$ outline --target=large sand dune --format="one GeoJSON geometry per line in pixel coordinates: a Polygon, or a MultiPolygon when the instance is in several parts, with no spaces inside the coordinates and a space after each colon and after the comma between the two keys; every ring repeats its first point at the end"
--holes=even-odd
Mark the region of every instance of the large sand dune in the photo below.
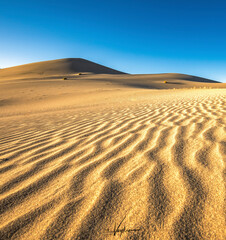
{"type": "Polygon", "coordinates": [[[224,163],[226,151],[225,124],[225,84],[189,80],[187,75],[170,74],[164,75],[97,75],[91,74],[74,77],[69,72],[65,81],[58,77],[33,78],[29,79],[22,75],[18,78],[4,77],[0,81],[0,239],[133,239],[208,239],[221,240],[225,239],[224,198],[224,163]],[[174,83],[162,83],[166,78],[174,83]]]}
{"type": "Polygon", "coordinates": [[[48,76],[56,75],[69,74],[74,73],[85,72],[97,74],[122,74],[124,73],[104,66],[84,59],[78,58],[65,58],[67,59],[62,59],[46,61],[27,64],[22,65],[3,69],[0,69],[0,79],[6,78],[7,79],[27,78],[36,77],[40,78],[48,76]]]}

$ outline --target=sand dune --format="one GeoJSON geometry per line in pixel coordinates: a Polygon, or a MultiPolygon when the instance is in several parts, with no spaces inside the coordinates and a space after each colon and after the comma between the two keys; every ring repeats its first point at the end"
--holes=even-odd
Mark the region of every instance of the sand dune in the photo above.
{"type": "MultiPolygon", "coordinates": [[[[90,76],[82,76],[80,81],[56,79],[1,81],[0,130],[0,239],[146,239],[210,239],[221,240],[225,239],[224,198],[224,163],[226,151],[225,124],[226,89],[177,89],[159,90],[128,86],[127,81],[134,81],[139,77],[132,76],[123,82],[120,76],[90,76]],[[115,79],[120,79],[116,84],[115,79]]],[[[161,86],[163,78],[155,81],[156,86],[161,86]]],[[[204,83],[214,87],[214,83],[204,83]]],[[[190,86],[188,80],[180,80],[185,82],[190,86]]]]}
{"type": "Polygon", "coordinates": [[[8,79],[29,78],[35,77],[38,78],[42,78],[48,76],[57,75],[72,74],[82,72],[97,74],[122,74],[124,73],[104,66],[84,59],[78,58],[65,58],[67,59],[62,59],[46,61],[27,64],[22,65],[8,68],[0,69],[0,79],[4,79],[4,78],[8,79]]]}

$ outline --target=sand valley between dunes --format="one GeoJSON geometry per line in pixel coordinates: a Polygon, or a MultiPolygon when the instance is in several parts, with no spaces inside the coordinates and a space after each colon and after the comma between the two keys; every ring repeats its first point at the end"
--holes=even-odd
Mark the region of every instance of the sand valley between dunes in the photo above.
{"type": "Polygon", "coordinates": [[[225,224],[224,201],[225,194],[224,163],[226,152],[225,116],[226,104],[225,98],[226,94],[225,89],[178,89],[166,89],[158,90],[126,85],[114,84],[110,81],[104,82],[102,78],[98,82],[93,81],[93,76],[74,85],[72,80],[53,79],[43,80],[0,80],[0,233],[0,239],[48,240],[57,239],[159,239],[163,240],[174,239],[208,239],[221,240],[225,239],[225,224]]]}

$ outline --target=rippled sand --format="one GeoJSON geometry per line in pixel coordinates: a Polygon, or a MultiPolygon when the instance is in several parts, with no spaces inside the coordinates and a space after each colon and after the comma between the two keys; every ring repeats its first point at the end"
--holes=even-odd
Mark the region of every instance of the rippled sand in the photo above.
{"type": "Polygon", "coordinates": [[[224,160],[226,152],[225,121],[226,89],[161,90],[126,90],[102,91],[88,93],[73,100],[70,96],[61,97],[57,102],[55,98],[40,99],[39,104],[33,102],[30,94],[31,103],[23,101],[18,104],[3,101],[0,116],[0,239],[135,239],[212,239],[221,240],[225,239],[224,202],[224,160]],[[58,107],[53,108],[55,102],[58,107]]]}

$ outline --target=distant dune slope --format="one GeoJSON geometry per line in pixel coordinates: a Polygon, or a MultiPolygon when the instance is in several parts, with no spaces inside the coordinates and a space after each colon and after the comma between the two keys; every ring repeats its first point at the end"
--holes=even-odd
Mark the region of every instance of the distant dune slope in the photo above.
{"type": "MultiPolygon", "coordinates": [[[[199,87],[218,88],[225,88],[226,84],[222,83],[212,80],[195,76],[183,74],[175,73],[165,73],[163,74],[128,74],[120,75],[122,74],[114,75],[84,75],[79,78],[82,80],[90,80],[95,81],[109,82],[115,84],[132,88],[147,89],[157,89],[190,88],[194,87],[199,88],[199,87]]],[[[73,77],[68,76],[70,80],[73,80],[73,77]]]]}
{"type": "Polygon", "coordinates": [[[104,66],[84,59],[78,58],[65,58],[67,59],[62,59],[47,61],[32,63],[13,67],[2,69],[0,71],[0,78],[17,78],[38,77],[56,75],[69,74],[81,72],[87,72],[97,74],[124,74],[124,73],[104,66]]]}

